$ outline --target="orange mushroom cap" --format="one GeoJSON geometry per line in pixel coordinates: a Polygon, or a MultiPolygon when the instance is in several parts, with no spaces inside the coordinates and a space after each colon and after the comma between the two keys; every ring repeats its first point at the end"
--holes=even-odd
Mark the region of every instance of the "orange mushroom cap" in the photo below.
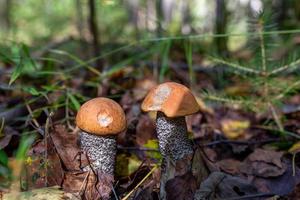
{"type": "Polygon", "coordinates": [[[119,133],[126,129],[126,119],[125,114],[123,110],[120,105],[111,99],[99,97],[100,98],[95,98],[88,101],[83,104],[80,108],[77,114],[76,119],[76,123],[79,128],[91,134],[98,135],[114,135],[119,133]]]}
{"type": "Polygon", "coordinates": [[[168,117],[176,117],[189,115],[198,112],[200,108],[195,98],[189,89],[183,85],[173,82],[167,82],[157,86],[150,90],[150,91],[144,100],[141,107],[143,111],[147,112],[152,111],[160,111],[164,113],[168,117]]]}

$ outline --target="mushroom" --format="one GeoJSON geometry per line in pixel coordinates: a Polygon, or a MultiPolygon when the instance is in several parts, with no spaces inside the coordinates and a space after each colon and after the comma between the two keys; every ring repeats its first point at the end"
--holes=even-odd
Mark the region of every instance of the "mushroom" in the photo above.
{"type": "Polygon", "coordinates": [[[161,199],[166,199],[165,188],[167,181],[177,176],[183,175],[191,170],[191,166],[193,154],[193,147],[191,142],[188,138],[185,116],[198,112],[200,108],[195,98],[189,89],[183,85],[173,82],[167,82],[157,86],[150,90],[150,91],[145,98],[142,104],[142,110],[146,112],[153,111],[157,111],[156,122],[156,127],[159,143],[159,148],[163,158],[161,170],[161,176],[160,195],[161,199]]]}
{"type": "Polygon", "coordinates": [[[102,180],[101,188],[99,188],[100,194],[103,199],[109,199],[114,178],[114,170],[116,151],[116,135],[126,129],[126,120],[124,112],[120,105],[111,99],[98,97],[100,98],[95,98],[88,101],[83,104],[77,114],[76,121],[77,126],[81,129],[80,134],[80,144],[81,148],[86,154],[88,158],[91,162],[90,166],[83,169],[85,171],[90,170],[90,167],[95,171],[102,180]]]}

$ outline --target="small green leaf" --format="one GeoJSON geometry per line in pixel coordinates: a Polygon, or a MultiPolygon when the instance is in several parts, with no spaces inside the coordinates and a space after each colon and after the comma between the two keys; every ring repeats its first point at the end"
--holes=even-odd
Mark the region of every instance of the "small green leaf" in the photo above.
{"type": "Polygon", "coordinates": [[[22,136],[18,149],[16,155],[16,159],[20,160],[24,159],[27,153],[27,152],[34,141],[35,139],[35,135],[31,135],[27,136],[22,136]]]}
{"type": "Polygon", "coordinates": [[[38,91],[33,87],[27,87],[23,89],[25,90],[24,91],[29,93],[34,96],[37,96],[41,93],[38,91]]]}
{"type": "Polygon", "coordinates": [[[0,150],[0,164],[5,165],[3,166],[7,166],[8,162],[8,158],[6,154],[3,150],[0,150]]]}
{"type": "Polygon", "coordinates": [[[80,104],[74,95],[68,92],[67,95],[69,99],[70,99],[76,110],[79,110],[80,106],[80,104]]]}
{"type": "Polygon", "coordinates": [[[13,72],[10,78],[9,85],[11,85],[21,74],[24,68],[24,67],[23,63],[22,58],[19,63],[17,65],[13,71],[13,72]]]}

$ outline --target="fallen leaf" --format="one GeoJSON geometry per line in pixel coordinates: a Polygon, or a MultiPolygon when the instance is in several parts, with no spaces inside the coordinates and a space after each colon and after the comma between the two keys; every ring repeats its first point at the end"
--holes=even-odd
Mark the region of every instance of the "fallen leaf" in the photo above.
{"type": "Polygon", "coordinates": [[[0,137],[0,150],[5,148],[9,143],[11,140],[13,136],[18,135],[20,134],[12,128],[8,126],[7,125],[4,129],[3,134],[4,132],[4,136],[2,137],[0,137]]]}
{"type": "Polygon", "coordinates": [[[208,173],[209,173],[204,161],[204,159],[202,157],[201,149],[199,148],[197,148],[194,152],[192,163],[192,173],[195,178],[196,178],[197,184],[198,185],[204,180],[208,177],[208,173]]]}
{"type": "MultiPolygon", "coordinates": [[[[81,167],[82,163],[80,160],[80,150],[77,140],[78,142],[78,135],[67,131],[67,129],[62,125],[55,125],[54,130],[50,135],[52,139],[54,145],[59,156],[67,170],[68,171],[80,170],[82,166],[81,167]]],[[[85,156],[81,156],[81,158],[83,157],[85,156]]]]}
{"type": "Polygon", "coordinates": [[[300,152],[300,141],[296,142],[298,143],[293,144],[293,146],[287,151],[290,153],[294,153],[292,154],[300,152]]]}
{"type": "Polygon", "coordinates": [[[194,200],[201,200],[205,199],[210,200],[220,199],[233,198],[241,198],[249,195],[253,195],[258,193],[258,191],[255,186],[251,185],[250,183],[245,180],[241,178],[232,176],[221,172],[214,172],[209,175],[209,176],[205,181],[201,183],[200,187],[196,192],[194,196],[194,200]]]}
{"type": "Polygon", "coordinates": [[[254,177],[253,182],[261,192],[272,193],[278,195],[287,195],[291,193],[294,189],[300,182],[300,170],[296,165],[295,168],[295,176],[293,176],[292,164],[291,160],[287,159],[283,159],[283,163],[286,167],[287,166],[286,170],[282,175],[275,177],[268,178],[258,177],[254,177]]]}
{"type": "Polygon", "coordinates": [[[136,127],[136,143],[140,146],[142,146],[147,143],[150,139],[154,139],[155,137],[155,125],[153,121],[154,120],[151,120],[149,116],[144,114],[140,116],[136,127]]]}
{"type": "Polygon", "coordinates": [[[36,142],[31,148],[28,153],[25,161],[26,179],[27,189],[31,189],[40,188],[47,186],[61,185],[64,177],[64,172],[62,167],[60,161],[52,142],[50,138],[47,139],[47,149],[43,140],[36,142]]]}
{"type": "Polygon", "coordinates": [[[239,120],[227,119],[223,119],[221,122],[221,124],[222,130],[225,136],[226,137],[230,139],[236,139],[241,137],[245,135],[246,131],[246,129],[248,129],[250,125],[250,122],[247,120],[239,120]]]}
{"type": "Polygon", "coordinates": [[[197,188],[197,182],[195,177],[190,172],[180,176],[178,176],[174,178],[167,181],[165,188],[166,192],[166,199],[169,200],[175,200],[173,199],[180,200],[188,200],[193,199],[194,194],[197,188]]]}
{"type": "Polygon", "coordinates": [[[240,161],[232,159],[223,159],[225,160],[221,160],[216,163],[216,164],[219,168],[221,170],[227,173],[232,175],[236,175],[239,174],[240,170],[239,170],[241,163],[240,161]]]}
{"type": "Polygon", "coordinates": [[[286,170],[286,164],[282,163],[281,159],[283,155],[283,152],[279,152],[272,150],[256,149],[253,153],[248,156],[246,160],[242,163],[240,167],[240,171],[245,174],[263,177],[275,177],[283,174],[286,170]]]}

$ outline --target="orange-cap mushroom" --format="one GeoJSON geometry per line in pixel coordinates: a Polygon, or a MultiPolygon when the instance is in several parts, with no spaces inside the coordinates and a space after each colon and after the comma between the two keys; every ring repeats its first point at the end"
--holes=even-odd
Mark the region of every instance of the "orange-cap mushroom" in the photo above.
{"type": "Polygon", "coordinates": [[[123,131],[126,127],[126,120],[124,112],[119,104],[112,100],[107,98],[94,98],[83,104],[77,114],[76,121],[77,126],[81,129],[80,136],[80,146],[87,156],[90,162],[90,166],[85,167],[83,170],[85,171],[93,169],[101,178],[100,182],[100,186],[98,189],[101,199],[110,199],[111,190],[114,178],[114,170],[116,151],[116,142],[115,135],[123,131]]]}
{"type": "Polygon", "coordinates": [[[120,105],[111,99],[99,97],[88,101],[82,105],[76,116],[76,123],[79,128],[91,134],[100,135],[112,135],[117,134],[123,131],[126,127],[126,120],[124,112],[120,105]]]}
{"type": "Polygon", "coordinates": [[[176,117],[190,115],[199,111],[200,108],[195,98],[189,89],[183,85],[173,82],[167,82],[162,84],[161,84],[154,88],[150,90],[150,91],[144,100],[141,107],[143,111],[147,112],[152,111],[159,111],[164,113],[168,117],[176,117]]]}
{"type": "Polygon", "coordinates": [[[159,148],[163,158],[161,173],[160,194],[160,199],[166,199],[165,186],[168,180],[188,173],[191,168],[193,153],[193,149],[191,141],[188,139],[186,122],[185,120],[185,116],[198,112],[200,108],[195,98],[189,89],[183,85],[173,82],[167,82],[159,85],[150,90],[150,91],[144,100],[141,106],[142,110],[146,112],[151,111],[157,111],[156,122],[156,130],[159,142],[159,148]]]}

